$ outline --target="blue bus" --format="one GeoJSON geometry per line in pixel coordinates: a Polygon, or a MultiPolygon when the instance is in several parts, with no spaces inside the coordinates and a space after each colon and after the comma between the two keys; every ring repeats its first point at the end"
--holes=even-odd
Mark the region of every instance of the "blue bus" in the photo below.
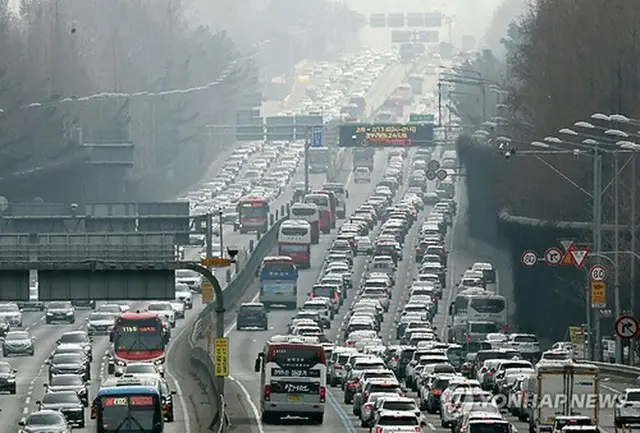
{"type": "Polygon", "coordinates": [[[91,419],[96,419],[96,432],[101,433],[162,433],[164,429],[164,423],[161,396],[157,388],[151,386],[134,385],[130,386],[124,386],[104,387],[100,388],[92,404],[91,411],[91,419]]]}
{"type": "Polygon", "coordinates": [[[289,309],[297,310],[297,290],[298,270],[292,258],[285,256],[268,256],[263,259],[258,275],[260,282],[260,301],[268,308],[274,305],[282,305],[289,309]]]}

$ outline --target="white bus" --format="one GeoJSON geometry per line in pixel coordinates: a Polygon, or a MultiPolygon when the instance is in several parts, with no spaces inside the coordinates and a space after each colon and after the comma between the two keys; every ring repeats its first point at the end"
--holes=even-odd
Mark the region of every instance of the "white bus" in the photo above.
{"type": "Polygon", "coordinates": [[[480,288],[470,288],[460,291],[457,295],[454,301],[449,307],[449,314],[451,318],[451,326],[450,339],[454,342],[461,344],[467,342],[467,337],[470,332],[482,334],[483,330],[479,328],[486,324],[487,328],[487,332],[492,333],[501,330],[507,331],[507,305],[504,297],[480,288]],[[469,328],[472,324],[476,329],[470,330],[469,328]]]}
{"type": "Polygon", "coordinates": [[[294,219],[284,221],[280,226],[278,234],[278,255],[290,257],[299,268],[310,268],[311,254],[311,234],[312,230],[309,222],[304,220],[294,219]]]}
{"type": "Polygon", "coordinates": [[[311,243],[314,245],[319,243],[319,239],[320,229],[319,230],[320,214],[317,205],[313,203],[294,203],[290,209],[291,217],[294,219],[307,221],[311,226],[311,243]]]}
{"type": "Polygon", "coordinates": [[[266,342],[263,352],[259,353],[255,363],[255,371],[261,373],[261,391],[260,402],[262,419],[263,423],[276,423],[280,418],[290,415],[294,416],[307,417],[316,424],[322,424],[325,406],[326,394],[326,355],[323,347],[319,342],[317,337],[310,337],[286,335],[274,335],[266,342]]]}
{"type": "Polygon", "coordinates": [[[336,208],[336,217],[342,219],[346,218],[347,212],[347,208],[346,203],[349,196],[348,192],[342,183],[336,182],[328,182],[324,184],[322,189],[333,192],[336,198],[337,203],[336,208]]]}

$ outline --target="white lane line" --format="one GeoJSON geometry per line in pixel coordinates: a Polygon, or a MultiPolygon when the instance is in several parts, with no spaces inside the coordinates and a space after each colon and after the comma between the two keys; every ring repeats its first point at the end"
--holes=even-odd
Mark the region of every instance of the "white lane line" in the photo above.
{"type": "MultiPolygon", "coordinates": [[[[167,362],[166,374],[172,381],[176,387],[179,401],[183,413],[185,426],[185,433],[191,433],[191,425],[189,412],[184,395],[182,388],[179,381],[173,376],[169,370],[169,363],[167,362]]],[[[180,340],[187,331],[190,331],[190,327],[183,327],[177,335],[174,341],[180,340]]],[[[166,358],[169,359],[169,355],[175,345],[171,344],[168,349],[166,358]]]]}

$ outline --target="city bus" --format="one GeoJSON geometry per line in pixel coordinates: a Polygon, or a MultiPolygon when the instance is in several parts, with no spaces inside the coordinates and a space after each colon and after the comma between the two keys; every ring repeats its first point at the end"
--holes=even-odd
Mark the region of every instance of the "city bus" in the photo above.
{"type": "Polygon", "coordinates": [[[453,338],[454,342],[461,344],[465,342],[469,333],[469,323],[485,323],[489,325],[493,324],[495,329],[506,331],[508,317],[507,316],[507,306],[505,297],[480,288],[470,288],[461,291],[457,294],[454,301],[449,307],[449,312],[451,319],[451,330],[450,334],[453,338]]]}
{"type": "Polygon", "coordinates": [[[164,429],[164,419],[161,396],[157,388],[151,386],[134,385],[128,386],[101,387],[91,405],[91,419],[96,420],[96,428],[98,433],[114,433],[118,432],[135,433],[162,433],[164,429]]]}
{"type": "Polygon", "coordinates": [[[336,199],[336,217],[340,219],[346,218],[347,212],[347,200],[349,197],[349,193],[342,183],[336,182],[328,182],[323,185],[323,190],[329,191],[333,193],[336,199]]]}
{"type": "Polygon", "coordinates": [[[263,259],[258,275],[260,282],[260,302],[264,304],[266,308],[276,305],[283,305],[289,309],[297,309],[297,290],[298,270],[292,258],[285,256],[268,256],[263,259]]]}
{"type": "Polygon", "coordinates": [[[319,212],[319,229],[324,234],[329,234],[331,229],[332,215],[332,210],[330,196],[325,193],[321,193],[313,192],[313,193],[305,195],[304,199],[304,203],[316,204],[319,212]]]}
{"type": "Polygon", "coordinates": [[[108,374],[121,374],[129,362],[152,362],[162,371],[164,366],[167,337],[167,331],[166,326],[162,319],[156,312],[140,311],[122,313],[116,320],[110,334],[110,340],[113,344],[111,357],[108,363],[108,374]]]}
{"type": "Polygon", "coordinates": [[[308,221],[303,220],[291,219],[283,222],[280,226],[278,233],[278,254],[282,256],[286,256],[291,258],[298,267],[306,269],[310,268],[311,256],[311,226],[308,221]]]}
{"type": "Polygon", "coordinates": [[[320,219],[318,208],[314,203],[294,203],[290,208],[291,217],[295,219],[308,221],[311,227],[311,242],[314,246],[319,243],[319,235],[320,231],[319,227],[320,219]]]}
{"type": "Polygon", "coordinates": [[[325,407],[326,395],[326,355],[323,347],[316,337],[310,337],[286,335],[277,335],[271,337],[266,343],[263,350],[256,359],[254,369],[261,374],[261,391],[260,402],[262,421],[266,423],[276,423],[280,418],[290,415],[295,416],[306,417],[316,424],[322,424],[325,407]]]}
{"type": "Polygon", "coordinates": [[[239,223],[239,230],[241,234],[252,232],[258,232],[265,233],[268,231],[269,215],[270,207],[266,198],[257,196],[247,196],[241,198],[238,203],[237,208],[239,223]]]}

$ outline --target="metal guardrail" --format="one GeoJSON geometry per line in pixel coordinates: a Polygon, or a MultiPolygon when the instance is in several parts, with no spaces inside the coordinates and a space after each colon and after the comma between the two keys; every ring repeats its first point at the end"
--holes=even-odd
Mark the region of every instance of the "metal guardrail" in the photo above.
{"type": "Polygon", "coordinates": [[[640,383],[640,367],[626,365],[601,362],[589,361],[585,360],[584,362],[598,366],[600,370],[601,374],[623,379],[628,380],[633,380],[633,383],[640,383]]]}

